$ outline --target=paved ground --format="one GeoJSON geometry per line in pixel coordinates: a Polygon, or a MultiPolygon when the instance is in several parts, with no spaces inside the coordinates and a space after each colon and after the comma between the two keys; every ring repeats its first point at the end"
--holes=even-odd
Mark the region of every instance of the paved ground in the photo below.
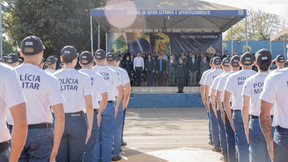
{"type": "Polygon", "coordinates": [[[128,147],[123,147],[122,158],[121,162],[129,161],[130,162],[218,162],[220,158],[221,154],[210,151],[211,147],[208,143],[208,125],[207,114],[205,108],[143,108],[139,109],[128,109],[127,114],[124,135],[124,140],[128,143],[128,147]]]}

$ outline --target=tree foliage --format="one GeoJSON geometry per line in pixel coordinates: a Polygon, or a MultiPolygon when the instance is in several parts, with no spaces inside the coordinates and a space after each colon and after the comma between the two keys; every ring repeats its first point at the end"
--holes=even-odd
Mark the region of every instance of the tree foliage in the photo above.
{"type": "MultiPolygon", "coordinates": [[[[45,53],[45,57],[52,55],[59,55],[62,48],[66,45],[71,45],[75,46],[79,53],[85,50],[91,51],[90,41],[90,9],[106,5],[106,0],[34,0],[4,0],[3,11],[4,11],[3,22],[4,31],[9,37],[12,40],[13,44],[19,46],[23,38],[30,35],[35,35],[41,38],[46,48],[45,53]]],[[[97,44],[97,35],[94,34],[94,41],[95,39],[94,48],[97,44]]],[[[96,23],[94,20],[94,33],[97,33],[97,28],[96,23]]],[[[104,36],[103,32],[101,36],[104,36]]]]}
{"type": "MultiPolygon", "coordinates": [[[[247,9],[247,26],[248,40],[269,40],[270,36],[274,35],[275,34],[279,31],[288,26],[287,22],[282,18],[279,16],[275,14],[267,13],[260,9],[255,9],[251,7],[247,9]]],[[[233,39],[236,40],[244,40],[246,39],[245,30],[245,19],[233,26],[233,39]]],[[[231,40],[231,30],[228,30],[224,38],[224,40],[231,40]]]]}
{"type": "Polygon", "coordinates": [[[13,47],[11,43],[5,39],[3,39],[3,54],[6,55],[11,54],[9,53],[14,53],[19,55],[19,51],[18,53],[13,47]]]}

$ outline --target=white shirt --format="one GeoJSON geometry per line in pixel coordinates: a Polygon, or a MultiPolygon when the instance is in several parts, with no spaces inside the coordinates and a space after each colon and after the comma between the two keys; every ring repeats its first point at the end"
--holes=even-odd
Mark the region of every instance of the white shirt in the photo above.
{"type": "Polygon", "coordinates": [[[168,61],[168,59],[167,55],[163,55],[163,60],[168,61]]]}
{"type": "Polygon", "coordinates": [[[134,71],[136,67],[142,67],[143,70],[144,68],[144,60],[141,56],[139,57],[134,58],[133,67],[134,71]]]}
{"type": "MultiPolygon", "coordinates": [[[[38,67],[38,66],[27,63],[24,63],[16,68],[17,73],[18,73],[21,85],[25,96],[27,101],[26,105],[27,117],[28,124],[51,123],[52,123],[52,116],[50,106],[52,106],[64,103],[65,101],[60,89],[60,86],[56,78],[51,74],[46,73],[46,72],[38,67]]],[[[13,121],[11,116],[7,121],[10,125],[13,125],[13,121]]]]}
{"type": "Polygon", "coordinates": [[[213,70],[208,73],[207,73],[204,83],[204,85],[208,85],[209,87],[209,94],[208,92],[209,96],[210,96],[212,89],[212,84],[215,78],[224,72],[223,71],[222,69],[215,69],[213,70]]]}
{"type": "MultiPolygon", "coordinates": [[[[233,71],[231,72],[230,72],[223,74],[221,78],[219,79],[218,84],[216,88],[216,90],[222,92],[221,95],[221,100],[223,103],[224,99],[224,87],[227,80],[229,76],[230,75],[235,73],[236,72],[238,71],[233,71]]],[[[232,95],[230,98],[230,102],[232,102],[232,95]]]]}
{"type": "Polygon", "coordinates": [[[106,86],[104,78],[99,74],[92,71],[93,70],[85,69],[81,69],[80,72],[82,72],[90,76],[90,79],[92,84],[93,96],[93,101],[92,99],[93,104],[93,108],[95,109],[99,109],[99,106],[98,101],[101,101],[102,97],[100,96],[104,93],[109,91],[108,90],[106,86]]]}
{"type": "MultiPolygon", "coordinates": [[[[268,72],[266,73],[257,73],[257,74],[250,77],[246,80],[243,87],[242,96],[245,96],[250,97],[250,101],[249,106],[250,104],[249,113],[250,115],[259,116],[260,110],[260,95],[263,89],[264,83],[265,78],[267,77],[269,73],[268,72]]],[[[274,109],[273,108],[270,113],[271,115],[275,114],[273,113],[274,109]]]]}
{"type": "Polygon", "coordinates": [[[0,64],[0,72],[1,70],[0,77],[0,133],[0,143],[6,141],[10,140],[11,138],[10,134],[7,128],[6,121],[7,116],[8,112],[10,115],[10,108],[19,104],[26,102],[18,77],[18,76],[15,70],[9,66],[4,64],[0,64]]]}
{"type": "Polygon", "coordinates": [[[91,83],[89,75],[83,73],[78,71],[73,68],[67,68],[59,70],[53,75],[57,78],[61,88],[61,90],[66,100],[64,104],[64,112],[67,113],[73,113],[81,111],[86,112],[85,106],[85,101],[84,96],[88,95],[92,95],[92,83],[91,83]]]}
{"type": "Polygon", "coordinates": [[[201,78],[199,84],[204,85],[204,83],[207,73],[208,73],[213,70],[215,69],[210,69],[208,70],[207,70],[203,73],[201,78]]]}
{"type": "Polygon", "coordinates": [[[115,71],[110,68],[102,66],[94,66],[92,70],[93,72],[98,73],[104,78],[106,86],[107,86],[108,90],[108,101],[115,101],[114,89],[119,86],[123,84],[122,83],[116,71],[115,71]]]}
{"type": "Polygon", "coordinates": [[[49,72],[53,74],[57,71],[54,69],[47,69],[44,71],[49,72]]]}
{"type": "MultiPolygon", "coordinates": [[[[212,87],[212,89],[217,91],[217,87],[220,80],[221,78],[222,80],[223,76],[226,76],[224,75],[230,72],[223,72],[223,73],[216,77],[213,82],[212,85],[211,89],[212,87]]],[[[217,93],[216,91],[215,95],[215,97],[217,93]]]]}
{"type": "MultiPolygon", "coordinates": [[[[128,83],[130,83],[130,81],[127,71],[119,67],[114,66],[110,66],[108,67],[116,71],[123,85],[123,86],[128,83]]],[[[118,96],[118,91],[116,87],[115,88],[114,95],[117,96],[118,96]]]]}
{"type": "Polygon", "coordinates": [[[276,72],[271,72],[266,78],[264,82],[264,85],[263,90],[260,96],[260,99],[272,104],[274,104],[274,116],[272,125],[275,126],[279,126],[287,129],[288,127],[288,111],[287,107],[288,103],[287,95],[288,91],[288,69],[284,67],[284,69],[277,70],[276,72]]]}
{"type": "Polygon", "coordinates": [[[233,74],[229,75],[225,84],[224,90],[231,93],[232,97],[232,105],[231,109],[236,110],[241,110],[242,108],[242,98],[241,94],[242,92],[243,86],[246,80],[247,79],[251,76],[256,74],[256,72],[252,70],[240,70],[242,71],[238,71],[233,74]]]}

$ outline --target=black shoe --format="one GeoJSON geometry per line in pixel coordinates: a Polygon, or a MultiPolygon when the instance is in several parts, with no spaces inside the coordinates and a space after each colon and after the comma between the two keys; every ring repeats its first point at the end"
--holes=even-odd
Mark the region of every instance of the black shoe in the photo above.
{"type": "Polygon", "coordinates": [[[121,147],[120,152],[122,152],[122,148],[121,147]]]}
{"type": "Polygon", "coordinates": [[[208,142],[208,144],[213,146],[213,144],[210,140],[210,142],[208,142]]]}
{"type": "Polygon", "coordinates": [[[177,93],[181,93],[179,90],[177,93]]]}
{"type": "Polygon", "coordinates": [[[220,158],[221,161],[228,162],[228,156],[226,155],[222,155],[220,158]]]}
{"type": "Polygon", "coordinates": [[[117,157],[113,157],[112,156],[111,161],[116,161],[121,160],[121,156],[118,155],[117,157]]]}
{"type": "Polygon", "coordinates": [[[121,146],[126,146],[127,144],[128,143],[123,141],[121,144],[121,146]]]}

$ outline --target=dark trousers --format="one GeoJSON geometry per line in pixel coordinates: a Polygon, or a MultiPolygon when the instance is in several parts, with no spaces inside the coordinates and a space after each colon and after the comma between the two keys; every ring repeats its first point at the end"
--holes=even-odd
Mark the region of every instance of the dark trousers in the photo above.
{"type": "Polygon", "coordinates": [[[147,72],[147,86],[152,86],[153,80],[153,74],[152,70],[147,70],[146,74],[147,72]]]}
{"type": "Polygon", "coordinates": [[[178,90],[179,92],[183,92],[184,82],[184,77],[177,77],[177,82],[178,90]]]}
{"type": "Polygon", "coordinates": [[[163,82],[164,72],[162,71],[163,72],[158,72],[158,86],[163,86],[163,82]]]}
{"type": "Polygon", "coordinates": [[[141,79],[142,67],[137,67],[135,68],[136,72],[136,82],[137,86],[140,86],[141,84],[141,79]]]}
{"type": "Polygon", "coordinates": [[[123,140],[123,135],[125,122],[126,110],[127,110],[126,108],[123,112],[123,116],[122,129],[121,142],[121,143],[125,142],[123,140]]]}
{"type": "Polygon", "coordinates": [[[63,162],[61,161],[78,162],[83,160],[83,159],[85,148],[85,143],[87,132],[87,126],[85,118],[86,117],[82,115],[76,116],[74,116],[70,114],[65,114],[65,128],[62,136],[58,153],[56,157],[56,161],[63,162]]]}
{"type": "Polygon", "coordinates": [[[175,86],[175,73],[174,72],[170,72],[168,73],[169,79],[169,86],[175,86]]]}

